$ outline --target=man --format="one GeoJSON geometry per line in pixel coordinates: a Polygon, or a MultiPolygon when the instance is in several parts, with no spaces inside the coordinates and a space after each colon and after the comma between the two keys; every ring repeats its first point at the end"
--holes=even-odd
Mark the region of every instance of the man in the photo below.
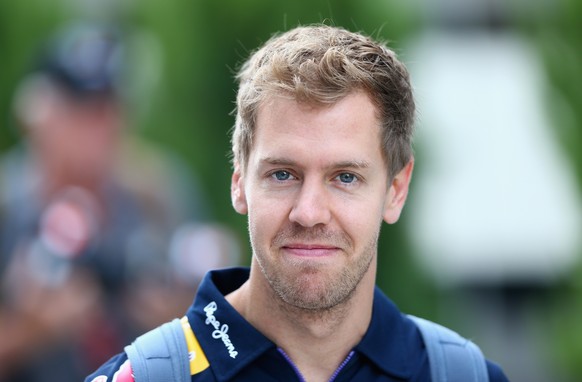
{"type": "Polygon", "coordinates": [[[119,30],[108,25],[76,23],[67,25],[48,41],[32,70],[22,80],[15,94],[15,115],[25,140],[2,157],[0,165],[0,381],[38,382],[47,381],[78,381],[97,367],[138,333],[156,326],[182,311],[184,305],[191,301],[190,295],[179,291],[168,256],[171,235],[181,224],[199,216],[200,210],[190,208],[199,198],[192,192],[188,199],[179,196],[185,183],[176,183],[176,179],[186,179],[162,152],[143,143],[130,134],[126,116],[125,93],[120,85],[128,63],[126,40],[119,30]],[[169,294],[177,308],[168,306],[169,294]],[[188,296],[181,305],[179,295],[188,296]]]}
{"type": "MultiPolygon", "coordinates": [[[[382,220],[391,225],[398,220],[406,198],[414,162],[411,149],[414,115],[414,104],[407,71],[390,50],[364,36],[329,26],[299,27],[270,40],[244,64],[239,74],[236,124],[233,135],[234,170],[231,187],[232,202],[236,212],[247,215],[253,256],[250,270],[236,269],[210,272],[202,283],[195,301],[183,321],[191,352],[191,381],[429,381],[429,366],[422,339],[414,323],[400,312],[375,286],[378,237],[382,220]]],[[[133,380],[131,366],[125,354],[120,354],[90,377],[87,381],[133,380]]],[[[491,381],[507,381],[499,368],[488,361],[487,366],[491,381]]]]}

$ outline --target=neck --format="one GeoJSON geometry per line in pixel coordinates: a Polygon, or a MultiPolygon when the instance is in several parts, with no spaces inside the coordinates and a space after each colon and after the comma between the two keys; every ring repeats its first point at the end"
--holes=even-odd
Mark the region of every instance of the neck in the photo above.
{"type": "Polygon", "coordinates": [[[334,372],[364,335],[369,325],[371,319],[375,278],[375,260],[367,273],[347,300],[332,308],[324,310],[308,310],[291,306],[280,299],[273,291],[256,266],[251,269],[251,277],[241,288],[227,296],[227,299],[242,316],[261,332],[279,346],[298,368],[307,381],[328,381],[334,372]]]}

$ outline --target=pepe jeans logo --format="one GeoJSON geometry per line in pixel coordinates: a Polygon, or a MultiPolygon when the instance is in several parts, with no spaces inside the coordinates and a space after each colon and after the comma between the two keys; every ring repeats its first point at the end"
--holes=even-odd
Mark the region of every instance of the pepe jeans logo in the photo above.
{"type": "Polygon", "coordinates": [[[221,339],[229,353],[230,357],[234,359],[237,357],[238,353],[235,348],[230,339],[228,332],[229,328],[227,324],[221,325],[214,315],[217,309],[217,305],[216,302],[212,301],[203,309],[206,314],[206,318],[205,323],[211,326],[215,329],[212,333],[212,337],[215,339],[221,339]]]}

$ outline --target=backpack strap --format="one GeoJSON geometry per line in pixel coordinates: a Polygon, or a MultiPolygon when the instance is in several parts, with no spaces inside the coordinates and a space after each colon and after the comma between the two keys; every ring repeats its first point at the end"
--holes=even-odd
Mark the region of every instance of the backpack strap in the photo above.
{"type": "Polygon", "coordinates": [[[130,345],[125,347],[125,351],[128,356],[136,382],[187,382],[191,381],[188,349],[181,322],[178,318],[174,320],[158,327],[140,336],[130,345]]]}
{"type": "Polygon", "coordinates": [[[432,382],[486,382],[489,380],[485,358],[479,347],[469,340],[464,338],[455,332],[438,324],[424,319],[409,315],[408,317],[416,324],[420,331],[423,338],[428,355],[432,382]]]}

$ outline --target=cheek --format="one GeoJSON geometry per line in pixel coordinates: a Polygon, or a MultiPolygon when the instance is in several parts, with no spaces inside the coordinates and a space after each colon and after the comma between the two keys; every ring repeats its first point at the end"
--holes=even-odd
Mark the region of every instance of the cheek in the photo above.
{"type": "Polygon", "coordinates": [[[270,198],[255,194],[251,194],[255,197],[247,198],[248,208],[248,227],[253,246],[269,247],[271,242],[278,232],[284,228],[289,222],[289,212],[284,199],[270,198]]]}
{"type": "Polygon", "coordinates": [[[282,207],[276,203],[272,203],[265,200],[257,200],[250,198],[252,199],[247,199],[248,207],[248,213],[249,225],[259,230],[268,231],[273,229],[277,225],[279,225],[282,220],[286,218],[282,207]]]}
{"type": "Polygon", "coordinates": [[[254,254],[267,252],[270,247],[270,243],[274,234],[268,230],[272,229],[269,224],[265,224],[265,219],[252,213],[248,213],[248,226],[250,241],[251,246],[254,254]]]}
{"type": "Polygon", "coordinates": [[[335,219],[341,227],[352,239],[356,241],[360,240],[366,242],[372,237],[377,236],[383,221],[383,198],[376,198],[368,200],[362,200],[358,202],[346,203],[337,203],[337,207],[334,212],[335,219]]]}

